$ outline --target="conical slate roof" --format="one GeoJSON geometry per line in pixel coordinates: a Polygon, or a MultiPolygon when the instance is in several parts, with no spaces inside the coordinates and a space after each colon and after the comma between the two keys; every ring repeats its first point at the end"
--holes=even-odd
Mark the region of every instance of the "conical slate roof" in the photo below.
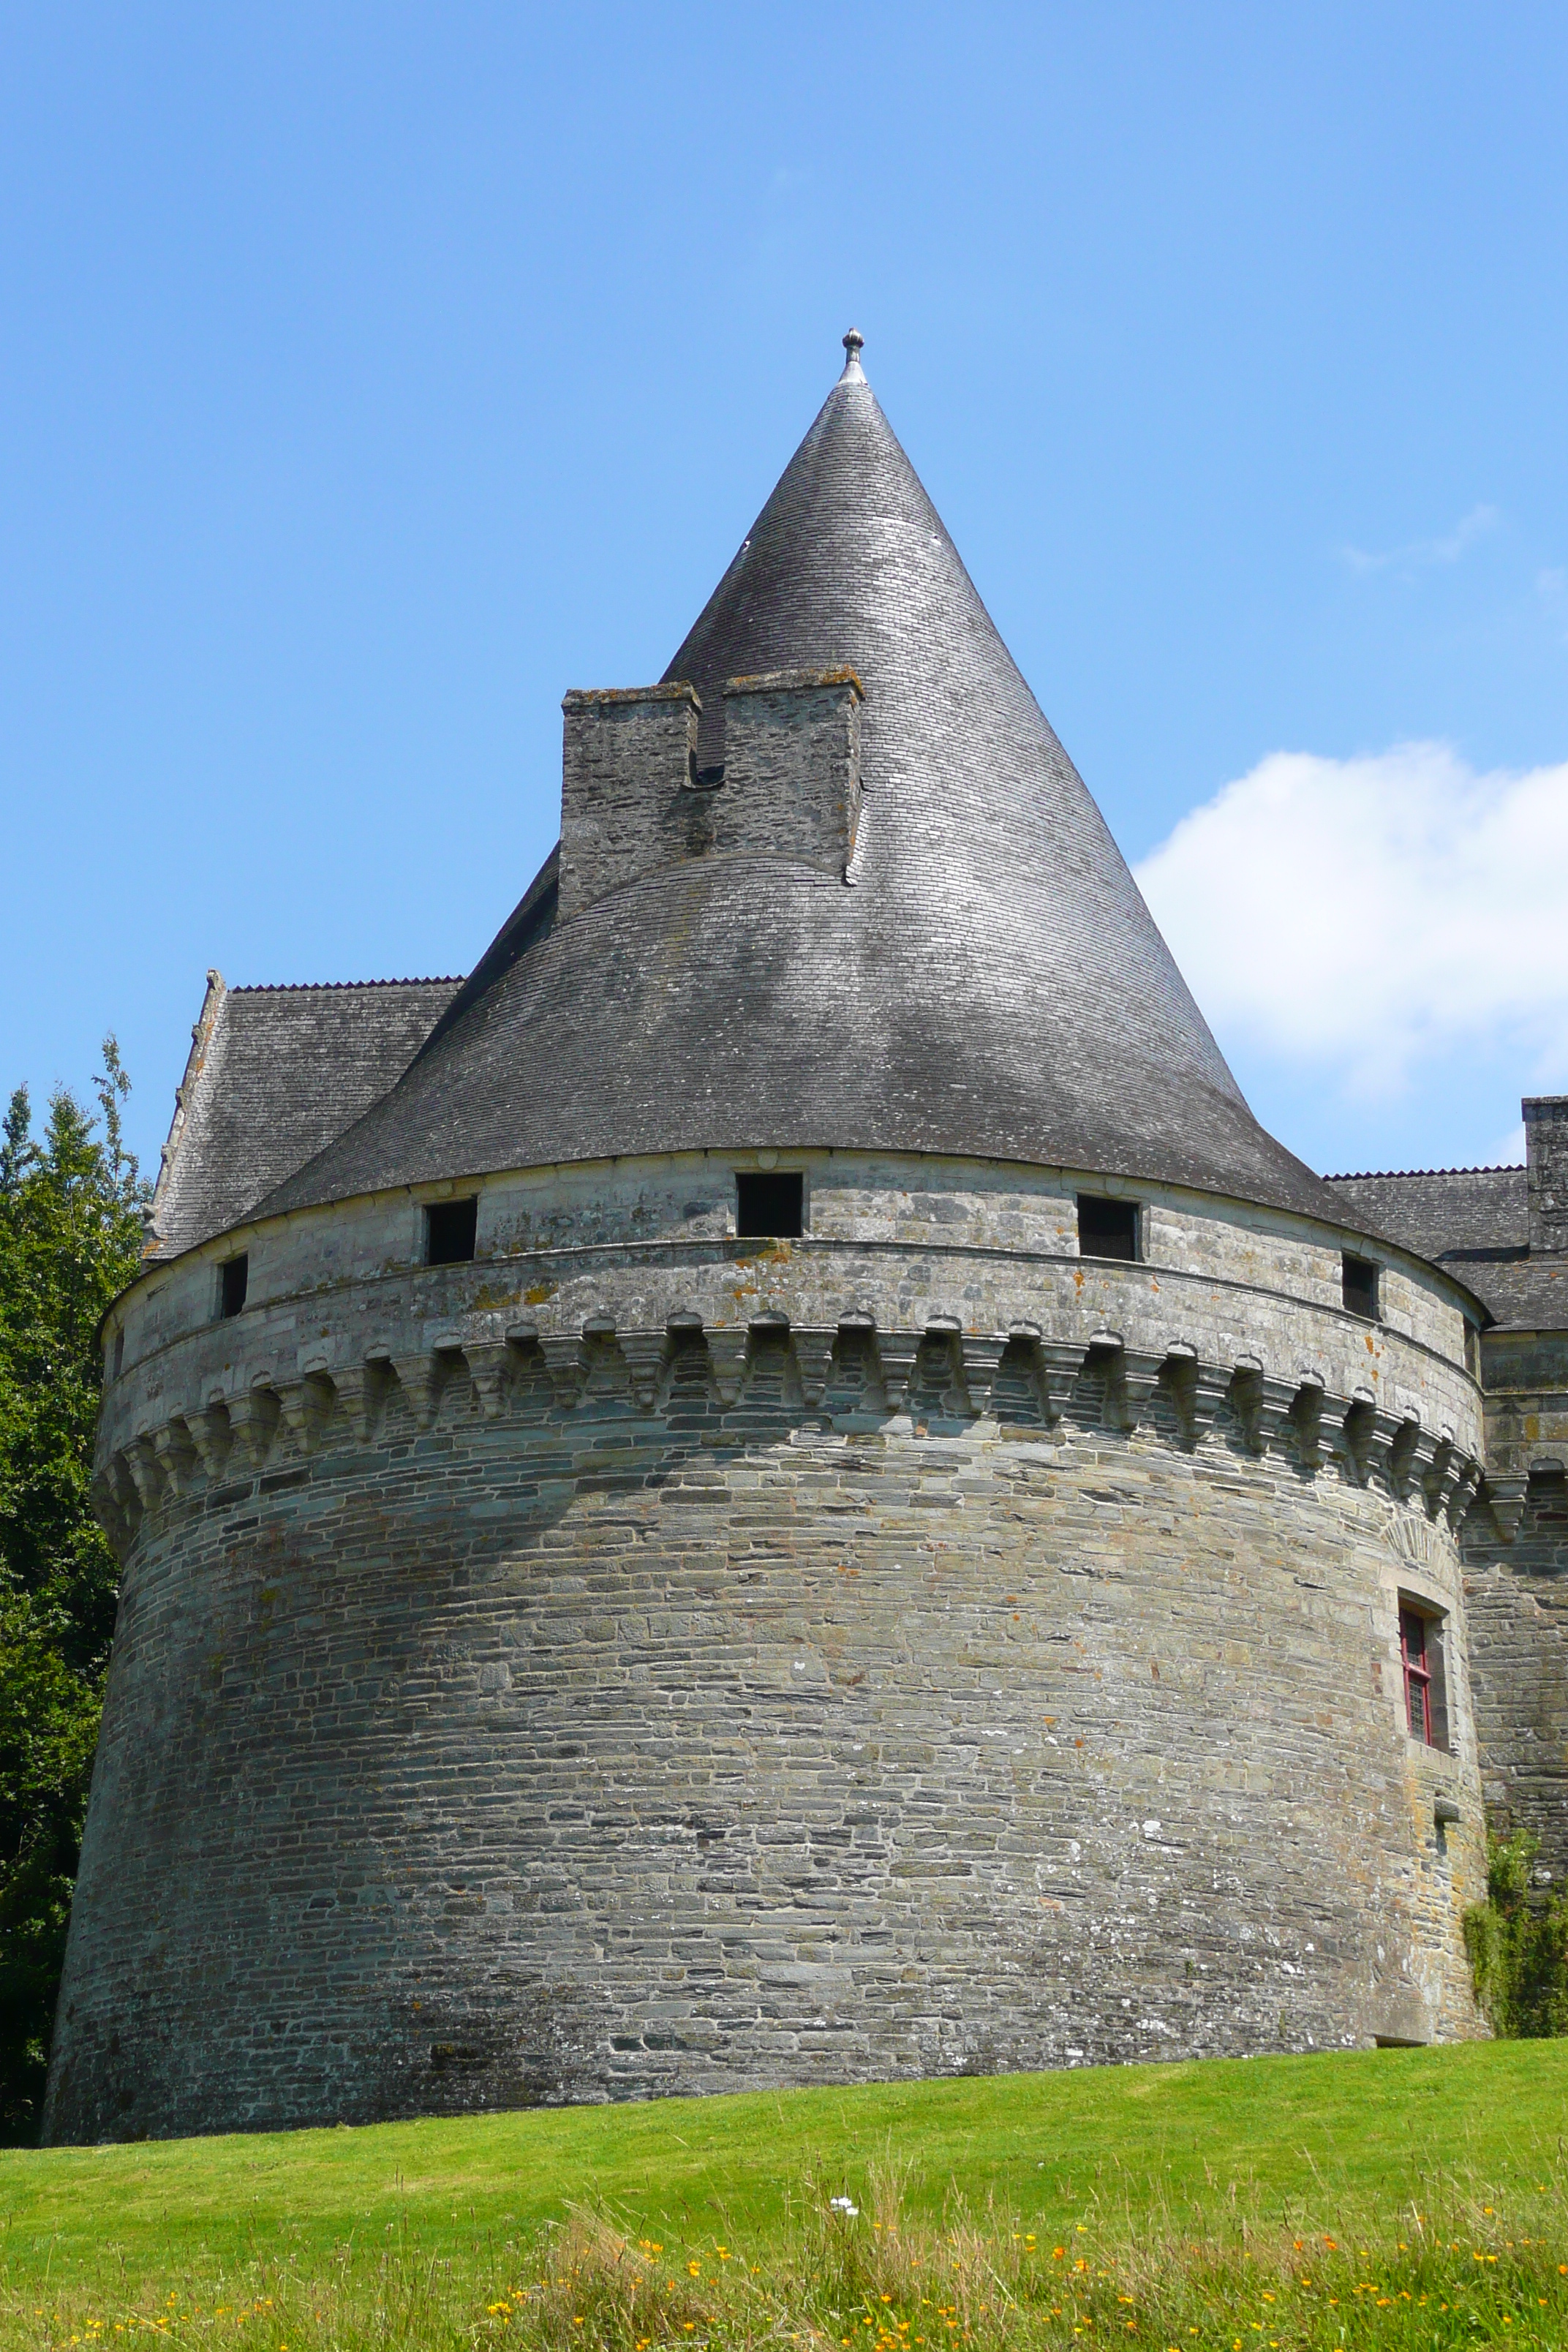
{"type": "Polygon", "coordinates": [[[704,703],[702,761],[722,759],[723,684],[734,676],[850,664],[863,683],[863,813],[848,883],[779,856],[696,856],[625,885],[559,924],[549,866],[397,1086],[262,1206],[274,1211],[393,1185],[543,1163],[676,1150],[837,1147],[977,1155],[1169,1181],[1345,1223],[1358,1218],[1255,1121],[1088,792],[1018,672],[862,373],[853,336],[848,364],[666,676],[695,684],[704,703]]]}

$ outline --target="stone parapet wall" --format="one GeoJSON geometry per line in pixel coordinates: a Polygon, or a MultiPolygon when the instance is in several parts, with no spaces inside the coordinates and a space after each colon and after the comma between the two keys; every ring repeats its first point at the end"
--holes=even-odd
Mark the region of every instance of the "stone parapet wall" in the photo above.
{"type": "MultiPolygon", "coordinates": [[[[805,1178],[806,1236],[795,1257],[840,1287],[904,1282],[887,1252],[948,1254],[946,1311],[966,1322],[1071,1308],[1100,1277],[1098,1264],[1079,1258],[1077,1193],[1105,1191],[1139,1204],[1144,1234],[1140,1291],[1129,1292],[1119,1268],[1114,1297],[1159,1301],[1162,1284],[1194,1276],[1273,1300],[1273,1328],[1295,1345],[1286,1325],[1296,1309],[1320,1311],[1306,1338],[1343,1364],[1349,1388],[1384,1381],[1384,1349],[1404,1339],[1449,1368],[1439,1418],[1476,1414],[1475,1389],[1465,1371],[1466,1294],[1442,1275],[1393,1250],[1384,1253],[1381,1321],[1371,1327],[1342,1313],[1342,1237],[1300,1218],[1151,1185],[992,1162],[827,1151],[791,1159],[805,1178]]],[[[129,1376],[184,1337],[207,1331],[217,1311],[219,1264],[239,1248],[248,1252],[250,1307],[307,1339],[342,1336],[332,1296],[362,1285],[395,1314],[400,1279],[412,1310],[436,1317],[477,1299],[521,1308],[542,1286],[563,1316],[602,1279],[606,1311],[626,1311],[627,1268],[691,1266],[696,1282],[735,1237],[735,1174],[765,1164],[756,1153],[692,1154],[518,1171],[365,1198],[252,1224],[147,1275],[116,1305],[106,1328],[129,1376]],[[425,1207],[459,1193],[478,1194],[477,1268],[421,1287],[425,1207]]],[[[701,1310],[710,1321],[744,1319],[745,1299],[719,1300],[701,1310]]],[[[818,1303],[824,1316],[855,1301],[839,1296],[818,1303]]]]}
{"type": "Polygon", "coordinates": [[[1262,1391],[1256,1421],[1203,1361],[1142,1350],[845,1326],[807,1337],[763,1320],[727,1334],[679,1322],[643,1354],[605,1329],[432,1352],[312,1400],[303,1385],[203,1445],[154,1447],[134,1528],[62,1999],[48,2126],[57,2139],[295,2124],[505,2105],[1475,2033],[1458,1917],[1485,1874],[1475,1740],[1452,1516],[1465,1489],[1434,1455],[1419,1472],[1373,1443],[1364,1468],[1293,1383],[1262,1391]],[[1448,1614],[1452,1754],[1416,1747],[1403,1725],[1396,1611],[1409,1590],[1448,1614]]]}
{"type": "Polygon", "coordinates": [[[1520,1495],[1533,1472],[1553,1473],[1568,1468],[1568,1330],[1536,1332],[1506,1330],[1487,1333],[1484,1344],[1485,1416],[1488,1462],[1497,1480],[1518,1480],[1520,1495]]]}

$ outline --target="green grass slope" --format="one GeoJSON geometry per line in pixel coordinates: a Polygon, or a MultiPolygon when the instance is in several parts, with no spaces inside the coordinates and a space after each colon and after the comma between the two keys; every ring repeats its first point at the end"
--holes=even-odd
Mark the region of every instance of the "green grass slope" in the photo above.
{"type": "Polygon", "coordinates": [[[0,2262],[13,2284],[97,2267],[110,2244],[131,2271],[282,2252],[314,2257],[343,2243],[387,2238],[432,2252],[519,2239],[586,2204],[613,2209],[632,2231],[697,2240],[720,2230],[762,2241],[781,2228],[807,2178],[859,2196],[876,2162],[904,2168],[906,2207],[934,2220],[953,2188],[974,2208],[992,2196],[1030,2221],[1062,2227],[1089,2208],[1136,2227],[1144,2216],[1234,2205],[1261,2225],[1343,2208],[1394,2212],[1438,2172],[1518,2189],[1556,2175],[1568,2126],[1568,2042],[1540,2042],[1105,2069],[506,2114],[463,2120],[0,2154],[0,2262]]]}

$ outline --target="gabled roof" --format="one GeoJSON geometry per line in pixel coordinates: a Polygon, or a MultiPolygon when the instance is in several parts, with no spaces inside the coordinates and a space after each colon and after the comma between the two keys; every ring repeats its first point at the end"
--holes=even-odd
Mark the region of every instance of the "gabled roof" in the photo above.
{"type": "Polygon", "coordinates": [[[1331,1176],[1325,1180],[1335,1191],[1357,1205],[1375,1229],[1435,1263],[1453,1252],[1509,1257],[1528,1250],[1527,1172],[1523,1166],[1372,1172],[1331,1176]]]}
{"type": "Polygon", "coordinates": [[[240,1223],[260,1197],[314,1156],[387,1091],[407,1065],[461,983],[456,978],[229,990],[213,971],[182,1085],[153,1203],[151,1256],[170,1257],[240,1223]]]}
{"type": "Polygon", "coordinates": [[[784,856],[695,856],[621,886],[567,922],[552,921],[553,890],[542,875],[445,1021],[387,1097],[267,1200],[273,1211],[401,1183],[543,1163],[680,1149],[856,1147],[995,1157],[1176,1182],[1356,1225],[1357,1215],[1254,1120],[1090,797],[1002,643],[952,542],[860,371],[855,337],[847,366],[666,676],[693,682],[703,698],[703,762],[722,761],[723,683],[734,676],[850,664],[863,683],[863,813],[849,883],[784,856]]]}
{"type": "Polygon", "coordinates": [[[1530,1251],[1527,1171],[1523,1165],[1459,1170],[1398,1171],[1337,1176],[1325,1181],[1372,1229],[1440,1266],[1469,1287],[1502,1328],[1542,1330],[1568,1328],[1568,1255],[1530,1251]]]}

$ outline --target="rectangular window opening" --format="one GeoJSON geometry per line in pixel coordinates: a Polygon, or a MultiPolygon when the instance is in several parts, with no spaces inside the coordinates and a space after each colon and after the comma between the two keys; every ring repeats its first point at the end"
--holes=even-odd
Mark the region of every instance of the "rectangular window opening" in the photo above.
{"type": "Polygon", "coordinates": [[[1092,1257],[1132,1261],[1138,1256],[1138,1209],[1134,1203],[1091,1195],[1079,1195],[1078,1203],[1079,1255],[1092,1257]]]}
{"type": "Polygon", "coordinates": [[[112,1370],[111,1377],[117,1380],[121,1376],[123,1369],[125,1339],[124,1329],[122,1326],[116,1333],[112,1351],[112,1370]]]}
{"type": "Polygon", "coordinates": [[[1342,1255],[1342,1301],[1347,1311],[1370,1320],[1377,1320],[1379,1316],[1379,1270],[1375,1263],[1348,1253],[1342,1255]]]}
{"type": "Polygon", "coordinates": [[[426,1209],[426,1263],[432,1265],[471,1262],[476,1251],[478,1198],[472,1195],[466,1199],[430,1204],[426,1209]]]}
{"type": "Polygon", "coordinates": [[[804,1177],[800,1171],[774,1173],[737,1172],[737,1234],[742,1237],[773,1238],[798,1237],[804,1234],[804,1177]]]}
{"type": "Polygon", "coordinates": [[[1426,1746],[1444,1750],[1449,1749],[1445,1664],[1444,1619],[1441,1614],[1402,1593],[1399,1607],[1400,1646],[1405,1716],[1409,1736],[1426,1746]]]}
{"type": "Polygon", "coordinates": [[[241,1254],[225,1262],[221,1266],[219,1309],[221,1318],[227,1319],[238,1316],[246,1307],[247,1293],[248,1262],[247,1254],[241,1254]]]}

